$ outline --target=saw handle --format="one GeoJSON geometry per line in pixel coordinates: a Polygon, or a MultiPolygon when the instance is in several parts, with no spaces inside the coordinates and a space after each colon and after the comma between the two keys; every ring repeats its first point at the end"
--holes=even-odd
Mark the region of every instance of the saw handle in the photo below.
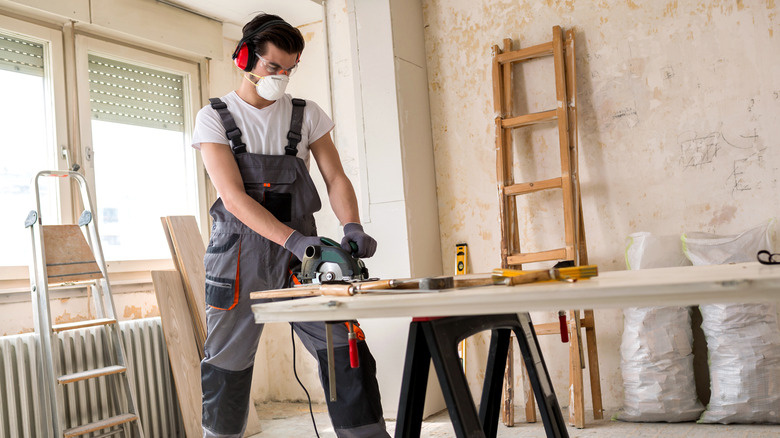
{"type": "MultiPolygon", "coordinates": [[[[327,246],[340,247],[340,244],[334,240],[326,237],[320,237],[321,242],[327,246]]],[[[351,251],[351,255],[354,259],[358,250],[358,246],[356,242],[352,241],[349,241],[351,251]]]]}

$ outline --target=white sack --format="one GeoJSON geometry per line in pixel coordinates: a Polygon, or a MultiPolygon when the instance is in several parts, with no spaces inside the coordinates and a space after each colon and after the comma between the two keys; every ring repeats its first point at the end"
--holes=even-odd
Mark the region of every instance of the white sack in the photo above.
{"type": "MultiPolygon", "coordinates": [[[[641,422],[672,422],[693,421],[699,417],[704,408],[697,398],[693,371],[692,334],[689,309],[685,307],[646,307],[624,309],[624,329],[621,346],[621,369],[624,386],[623,410],[616,415],[619,420],[641,422]]],[[[691,264],[683,254],[679,236],[654,236],[649,232],[630,234],[626,251],[626,261],[629,269],[643,269],[687,265],[691,264]]]]}
{"type": "MultiPolygon", "coordinates": [[[[711,384],[711,399],[699,423],[780,423],[780,335],[775,304],[724,304],[720,305],[701,305],[702,327],[707,341],[711,384]]],[[[682,238],[686,256],[696,265],[700,265],[755,261],[757,252],[761,250],[774,251],[774,219],[765,224],[733,236],[724,236],[702,233],[685,233],[682,238]]]]}

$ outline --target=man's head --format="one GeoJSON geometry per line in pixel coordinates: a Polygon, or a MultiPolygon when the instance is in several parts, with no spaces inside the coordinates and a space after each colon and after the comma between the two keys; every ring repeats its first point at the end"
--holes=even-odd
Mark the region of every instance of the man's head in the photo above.
{"type": "Polygon", "coordinates": [[[243,36],[233,54],[233,58],[237,66],[247,72],[252,71],[260,59],[268,53],[270,43],[276,48],[289,54],[294,54],[297,61],[306,44],[299,30],[288,23],[278,16],[267,14],[260,14],[243,27],[243,36]]]}

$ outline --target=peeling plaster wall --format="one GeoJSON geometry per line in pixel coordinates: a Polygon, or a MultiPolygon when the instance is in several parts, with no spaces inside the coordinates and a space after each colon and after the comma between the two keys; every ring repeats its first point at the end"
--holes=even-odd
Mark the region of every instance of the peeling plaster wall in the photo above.
{"type": "MultiPolygon", "coordinates": [[[[151,283],[117,291],[112,289],[117,318],[121,321],[160,316],[155,293],[150,289],[151,283]]],[[[52,292],[50,301],[52,324],[60,324],[94,319],[98,317],[95,310],[93,297],[86,292],[82,291],[73,293],[52,292]]],[[[33,306],[31,302],[29,293],[14,293],[5,295],[4,300],[0,304],[4,316],[0,321],[0,336],[4,336],[31,332],[35,330],[32,310],[33,306]]]]}
{"type": "MultiPolygon", "coordinates": [[[[423,0],[424,22],[444,266],[454,261],[453,246],[459,242],[469,242],[471,272],[487,272],[500,265],[500,240],[496,180],[494,111],[492,95],[491,46],[512,37],[516,49],[550,41],[552,25],[575,29],[576,39],[580,166],[584,216],[590,261],[604,270],[624,270],[625,237],[636,230],[675,235],[690,230],[734,234],[778,215],[777,181],[780,167],[780,24],[777,1],[665,1],[661,2],[607,1],[511,1],[423,0]]],[[[562,242],[560,195],[533,194],[517,204],[523,250],[552,249],[562,242]]],[[[558,176],[557,133],[551,126],[515,131],[516,178],[519,183],[558,176]]],[[[621,310],[596,311],[602,388],[607,416],[622,405],[619,346],[622,329],[621,310]]],[[[552,67],[536,61],[514,69],[516,115],[555,108],[552,67]]],[[[567,406],[567,349],[559,342],[545,337],[543,346],[560,401],[567,406]]],[[[468,365],[470,376],[482,377],[485,358],[479,355],[485,339],[474,338],[468,365]]],[[[553,321],[553,313],[532,315],[538,320],[553,321]]],[[[588,384],[585,403],[590,408],[588,384]]],[[[523,386],[517,378],[517,395],[523,386]]]]}

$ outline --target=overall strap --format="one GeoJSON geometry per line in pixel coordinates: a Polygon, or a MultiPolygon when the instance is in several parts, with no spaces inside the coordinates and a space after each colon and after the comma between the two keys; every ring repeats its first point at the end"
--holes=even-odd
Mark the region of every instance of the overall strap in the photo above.
{"type": "Polygon", "coordinates": [[[246,153],[246,146],[241,139],[241,132],[226,105],[220,98],[210,98],[211,107],[216,110],[221,119],[234,154],[246,153]]]}
{"type": "Polygon", "coordinates": [[[307,102],[303,99],[293,98],[292,101],[293,106],[290,127],[287,137],[289,143],[285,148],[285,154],[294,156],[297,155],[297,146],[302,138],[301,131],[305,106],[307,102]]]}

